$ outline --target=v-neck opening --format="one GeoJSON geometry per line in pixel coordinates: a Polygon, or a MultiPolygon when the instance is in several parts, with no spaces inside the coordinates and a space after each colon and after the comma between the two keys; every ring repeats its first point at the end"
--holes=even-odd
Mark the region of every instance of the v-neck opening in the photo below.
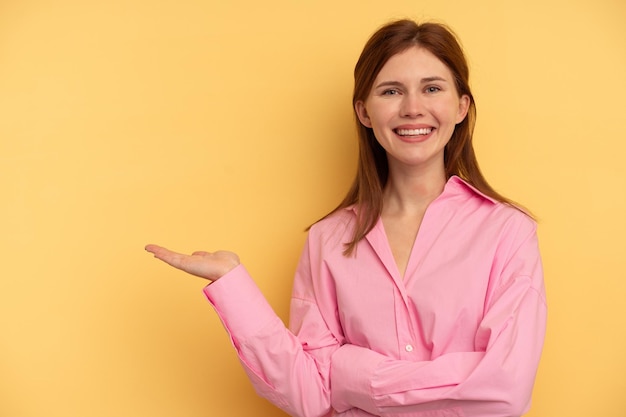
{"type": "Polygon", "coordinates": [[[392,259],[397,271],[399,280],[404,282],[406,277],[406,272],[408,269],[416,242],[418,235],[419,235],[423,220],[423,216],[415,232],[410,241],[410,247],[406,259],[406,263],[404,263],[404,268],[405,269],[401,270],[399,261],[394,254],[394,250],[391,243],[387,229],[384,221],[381,216],[380,224],[382,231],[385,236],[385,240],[389,250],[392,259]]]}
{"type": "Polygon", "coordinates": [[[427,247],[421,243],[428,234],[428,219],[433,207],[445,192],[445,190],[426,207],[419,226],[412,241],[406,265],[405,270],[401,273],[398,263],[395,259],[387,231],[381,216],[368,236],[373,232],[372,236],[368,240],[392,277],[397,281],[399,287],[403,288],[410,280],[421,260],[417,253],[420,246],[427,247]]]}

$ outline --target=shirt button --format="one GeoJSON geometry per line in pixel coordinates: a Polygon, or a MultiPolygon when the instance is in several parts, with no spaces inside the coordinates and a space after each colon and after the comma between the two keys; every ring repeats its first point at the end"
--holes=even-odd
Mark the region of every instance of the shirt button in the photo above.
{"type": "Polygon", "coordinates": [[[411,344],[407,344],[405,347],[405,350],[408,352],[412,352],[413,350],[413,346],[411,344]]]}

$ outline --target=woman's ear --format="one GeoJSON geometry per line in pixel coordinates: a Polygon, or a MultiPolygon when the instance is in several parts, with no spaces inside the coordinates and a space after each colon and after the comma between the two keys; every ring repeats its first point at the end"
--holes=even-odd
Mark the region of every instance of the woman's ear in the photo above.
{"type": "Polygon", "coordinates": [[[468,112],[469,107],[470,103],[470,99],[468,95],[462,95],[459,100],[459,106],[457,118],[456,123],[457,124],[461,123],[465,118],[468,112]]]}
{"type": "Polygon", "coordinates": [[[360,122],[362,124],[366,127],[370,128],[372,127],[370,118],[369,117],[363,101],[360,100],[355,103],[355,111],[360,122]]]}

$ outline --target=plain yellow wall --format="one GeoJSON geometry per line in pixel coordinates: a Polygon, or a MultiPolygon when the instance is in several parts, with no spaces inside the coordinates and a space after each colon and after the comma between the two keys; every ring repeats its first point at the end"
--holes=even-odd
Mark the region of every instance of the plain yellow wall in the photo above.
{"type": "Polygon", "coordinates": [[[626,261],[624,237],[626,233],[626,4],[621,0],[554,1],[376,0],[319,1],[113,0],[107,2],[6,0],[0,3],[0,417],[209,416],[281,416],[285,415],[255,395],[243,373],[222,326],[200,291],[204,282],[163,266],[143,251],[145,243],[159,243],[181,251],[231,249],[238,252],[281,317],[286,320],[292,275],[305,235],[302,229],[336,205],[351,180],[355,161],[355,141],[350,103],[353,65],[367,37],[389,18],[408,17],[448,22],[461,36],[470,60],[479,113],[475,144],[485,173],[497,189],[530,207],[539,218],[550,310],[548,335],[529,417],[623,417],[626,410],[626,261]]]}

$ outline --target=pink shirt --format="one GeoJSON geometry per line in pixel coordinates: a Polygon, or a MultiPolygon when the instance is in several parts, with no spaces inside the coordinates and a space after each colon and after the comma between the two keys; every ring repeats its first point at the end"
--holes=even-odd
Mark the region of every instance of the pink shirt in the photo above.
{"type": "Polygon", "coordinates": [[[427,209],[411,254],[404,279],[399,274],[381,222],[358,244],[355,257],[343,257],[343,243],[350,239],[355,209],[346,209],[314,225],[311,229],[296,273],[292,297],[289,330],[277,317],[243,267],[239,266],[204,290],[228,331],[242,363],[257,392],[293,416],[502,417],[520,416],[527,411],[543,344],[546,319],[546,301],[535,223],[521,212],[486,197],[457,177],[452,177],[441,194],[427,209]]]}

